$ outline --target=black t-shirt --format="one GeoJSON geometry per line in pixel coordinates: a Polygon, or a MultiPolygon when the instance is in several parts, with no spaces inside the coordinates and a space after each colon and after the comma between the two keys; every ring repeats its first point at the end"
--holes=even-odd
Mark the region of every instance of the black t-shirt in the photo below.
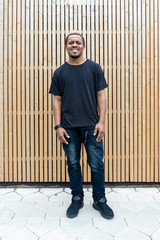
{"type": "Polygon", "coordinates": [[[62,96],[61,113],[61,123],[64,128],[82,128],[89,129],[94,128],[98,121],[99,117],[98,118],[97,101],[97,92],[104,89],[108,86],[104,77],[104,74],[100,66],[96,63],[88,59],[82,64],[78,65],[72,65],[65,62],[62,66],[55,70],[50,88],[49,93],[59,96],[62,96]]]}

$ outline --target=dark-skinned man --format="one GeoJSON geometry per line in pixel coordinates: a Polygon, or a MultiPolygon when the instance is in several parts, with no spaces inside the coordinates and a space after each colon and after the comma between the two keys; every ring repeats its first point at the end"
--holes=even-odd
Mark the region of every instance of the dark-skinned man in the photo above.
{"type": "Polygon", "coordinates": [[[83,56],[83,51],[85,47],[85,42],[83,36],[78,33],[70,33],[65,40],[65,47],[69,56],[69,61],[65,63],[57,69],[55,71],[52,78],[52,81],[49,92],[54,95],[54,103],[53,108],[55,123],[55,128],[57,135],[63,146],[67,159],[68,172],[70,180],[70,185],[72,196],[72,201],[66,212],[67,217],[72,218],[76,217],[83,206],[83,199],[84,195],[81,172],[80,159],[81,144],[84,144],[87,154],[87,161],[91,169],[91,177],[93,188],[92,194],[93,200],[93,208],[99,211],[104,218],[111,219],[115,216],[112,210],[107,204],[107,200],[105,196],[104,174],[103,151],[103,144],[102,139],[104,135],[104,128],[106,109],[106,105],[105,88],[108,86],[101,68],[98,64],[88,59],[83,56]]]}

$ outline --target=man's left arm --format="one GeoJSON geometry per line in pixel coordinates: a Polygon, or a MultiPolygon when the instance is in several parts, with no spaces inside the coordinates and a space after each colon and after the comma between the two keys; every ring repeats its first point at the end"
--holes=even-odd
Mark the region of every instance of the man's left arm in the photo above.
{"type": "Polygon", "coordinates": [[[98,131],[98,134],[98,135],[96,139],[97,142],[100,142],[104,135],[104,131],[105,127],[104,125],[105,123],[106,107],[106,100],[105,91],[104,89],[102,90],[97,92],[97,100],[98,106],[99,118],[99,122],[96,124],[94,132],[94,135],[96,135],[98,131]]]}

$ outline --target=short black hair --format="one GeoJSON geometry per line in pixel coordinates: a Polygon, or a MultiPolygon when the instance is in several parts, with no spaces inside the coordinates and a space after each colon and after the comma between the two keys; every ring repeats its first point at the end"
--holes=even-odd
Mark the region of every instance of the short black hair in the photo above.
{"type": "Polygon", "coordinates": [[[85,41],[83,36],[81,35],[83,34],[77,33],[70,33],[70,35],[69,33],[65,39],[65,45],[67,45],[68,40],[69,36],[73,35],[77,35],[81,37],[83,42],[83,45],[85,45],[85,41]]]}

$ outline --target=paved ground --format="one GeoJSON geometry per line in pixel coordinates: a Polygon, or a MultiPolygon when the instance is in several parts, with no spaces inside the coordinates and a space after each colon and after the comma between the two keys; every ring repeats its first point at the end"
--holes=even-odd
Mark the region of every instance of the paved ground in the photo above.
{"type": "Polygon", "coordinates": [[[84,188],[85,192],[85,206],[81,209],[77,218],[73,219],[68,219],[66,216],[66,209],[70,203],[71,197],[69,188],[53,188],[49,187],[41,188],[26,187],[10,188],[4,187],[6,188],[0,188],[0,239],[5,240],[78,240],[150,240],[160,240],[160,188],[106,188],[108,203],[113,209],[115,213],[115,218],[111,220],[106,220],[101,217],[99,212],[92,208],[92,188],[84,188]]]}

